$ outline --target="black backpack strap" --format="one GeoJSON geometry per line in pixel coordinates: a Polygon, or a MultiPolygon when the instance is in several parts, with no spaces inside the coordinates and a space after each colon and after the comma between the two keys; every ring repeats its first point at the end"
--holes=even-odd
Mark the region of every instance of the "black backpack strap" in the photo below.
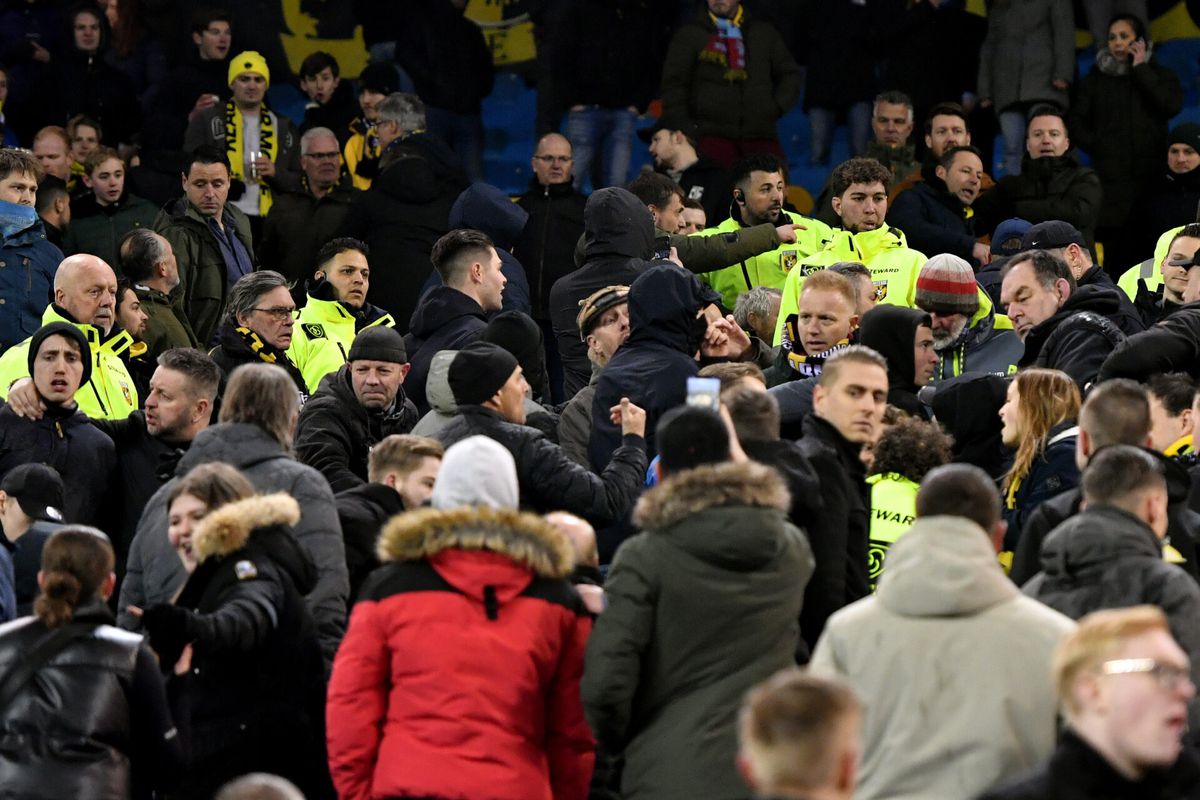
{"type": "Polygon", "coordinates": [[[73,641],[91,634],[98,626],[93,623],[69,623],[53,630],[41,637],[26,657],[6,673],[0,681],[0,708],[7,707],[34,674],[73,641]]]}

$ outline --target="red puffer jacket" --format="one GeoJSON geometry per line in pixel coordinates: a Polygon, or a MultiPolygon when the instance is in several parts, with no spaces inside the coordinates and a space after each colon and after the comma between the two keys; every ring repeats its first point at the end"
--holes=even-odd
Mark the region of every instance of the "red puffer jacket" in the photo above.
{"type": "Polygon", "coordinates": [[[330,767],[340,798],[351,800],[397,797],[478,798],[504,800],[585,800],[591,775],[594,742],[583,713],[579,688],[590,620],[579,597],[564,579],[573,566],[567,541],[538,517],[513,511],[484,509],[425,510],[398,516],[382,531],[378,549],[385,564],[367,580],[334,663],[327,701],[327,733],[330,767]]]}

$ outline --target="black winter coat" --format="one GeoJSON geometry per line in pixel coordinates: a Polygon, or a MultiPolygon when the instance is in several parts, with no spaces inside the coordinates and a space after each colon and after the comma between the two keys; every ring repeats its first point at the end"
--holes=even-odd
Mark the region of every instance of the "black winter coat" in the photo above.
{"type": "Polygon", "coordinates": [[[1155,374],[1176,371],[1186,371],[1194,377],[1200,377],[1200,302],[1193,302],[1179,307],[1146,331],[1128,338],[1103,361],[1098,380],[1122,377],[1142,381],[1155,374]]]}
{"type": "MultiPolygon", "coordinates": [[[[703,205],[709,227],[715,226],[725,219],[730,213],[732,185],[728,172],[705,155],[700,154],[698,160],[679,174],[677,182],[683,190],[685,199],[697,201],[703,205]]],[[[655,171],[670,176],[667,171],[660,166],[655,171]]]]}
{"type": "Polygon", "coordinates": [[[312,103],[306,106],[303,119],[298,131],[302,134],[313,128],[324,127],[332,131],[338,139],[339,149],[343,151],[352,134],[350,125],[361,115],[361,108],[353,87],[350,81],[340,81],[327,104],[323,105],[312,103]]]}
{"type": "Polygon", "coordinates": [[[1200,794],[1200,761],[1192,749],[1185,749],[1173,766],[1166,770],[1152,772],[1142,781],[1130,782],[1113,768],[1102,756],[1068,727],[1062,734],[1058,747],[1048,763],[1026,776],[989,792],[979,800],[1152,800],[1189,800],[1200,794]]]}
{"type": "Polygon", "coordinates": [[[695,277],[673,265],[653,267],[637,280],[629,295],[630,335],[600,374],[592,404],[589,456],[593,469],[604,469],[622,441],[620,428],[612,422],[609,411],[626,396],[646,412],[646,442],[652,458],[655,451],[657,425],[663,414],[686,401],[687,378],[697,376],[699,368],[694,356],[704,332],[704,320],[696,320],[697,312],[706,305],[706,291],[695,277]]]}
{"type": "MultiPolygon", "coordinates": [[[[72,622],[98,626],[95,631],[76,639],[37,672],[0,713],[0,786],[13,798],[93,798],[97,800],[126,800],[131,797],[149,797],[150,788],[167,789],[175,784],[186,761],[181,736],[171,735],[174,725],[155,658],[140,636],[112,627],[112,615],[97,598],[76,608],[72,622]]],[[[49,629],[38,618],[24,617],[0,627],[0,674],[5,675],[25,658],[49,629]]]]}
{"type": "MultiPolygon", "coordinates": [[[[1041,549],[1042,571],[1023,586],[1025,594],[1074,619],[1078,619],[1093,611],[1147,604],[1160,607],[1166,615],[1172,635],[1192,661],[1192,680],[1200,680],[1200,597],[1200,586],[1181,568],[1163,561],[1161,543],[1149,527],[1132,515],[1110,506],[1094,506],[1060,524],[1047,538],[1041,549]]],[[[1188,715],[1194,726],[1200,717],[1200,707],[1193,701],[1188,715]]]]}
{"type": "Polygon", "coordinates": [[[640,436],[626,436],[603,471],[598,475],[583,468],[571,461],[560,448],[535,429],[511,423],[492,410],[477,405],[463,405],[458,407],[458,415],[435,436],[447,447],[472,435],[484,435],[503,445],[514,456],[521,495],[521,508],[541,513],[556,510],[565,510],[587,519],[597,525],[618,521],[631,509],[641,490],[647,466],[645,442],[640,436]]]}
{"type": "Polygon", "coordinates": [[[973,259],[972,251],[976,241],[973,219],[966,216],[966,207],[957,196],[950,194],[941,180],[927,179],[900,193],[890,205],[887,215],[888,226],[902,230],[910,247],[925,253],[951,253],[969,262],[978,270],[979,264],[973,259]]]}
{"type": "Polygon", "coordinates": [[[96,120],[103,129],[106,141],[114,146],[118,143],[131,143],[141,129],[141,108],[138,102],[136,88],[128,76],[106,63],[102,50],[90,56],[72,47],[68,53],[56,54],[52,63],[57,89],[60,94],[59,112],[65,120],[77,114],[84,114],[96,120]]]}
{"type": "Polygon", "coordinates": [[[1033,159],[1025,156],[1020,175],[1002,177],[993,189],[983,194],[975,203],[977,228],[990,232],[1004,219],[1019,217],[1035,224],[1051,220],[1064,220],[1081,232],[1089,245],[1093,244],[1104,196],[1099,175],[1092,169],[1081,166],[1076,155],[1070,151],[1062,156],[1033,159]]]}
{"type": "Polygon", "coordinates": [[[317,570],[288,528],[300,519],[300,507],[290,496],[279,494],[247,498],[218,508],[203,520],[191,538],[199,562],[174,604],[147,607],[143,623],[163,665],[174,664],[185,643],[194,643],[193,670],[188,693],[193,734],[190,763],[179,798],[207,798],[229,779],[254,770],[281,775],[296,783],[307,797],[329,797],[328,776],[323,757],[323,714],[324,668],[314,622],[302,596],[316,585],[317,570]]]}
{"type": "Polygon", "coordinates": [[[547,65],[545,90],[556,118],[575,105],[597,106],[607,109],[622,109],[632,106],[642,112],[657,93],[666,41],[670,34],[669,4],[647,0],[568,0],[551,5],[545,25],[546,60],[547,65]]]}
{"type": "MultiPolygon", "coordinates": [[[[395,316],[398,330],[403,331],[414,311],[421,290],[432,269],[430,255],[434,242],[448,231],[449,209],[468,183],[457,158],[449,148],[433,134],[415,133],[389,145],[398,157],[374,179],[368,191],[354,194],[340,234],[363,240],[370,246],[375,267],[372,271],[371,301],[395,316]]],[[[393,156],[385,152],[382,161],[393,156]]]]}
{"type": "Polygon", "coordinates": [[[1070,295],[1062,307],[1053,316],[1029,330],[1025,339],[1025,351],[1018,365],[1023,368],[1031,366],[1062,370],[1069,375],[1079,387],[1081,392],[1096,379],[1105,360],[1124,340],[1124,335],[1111,319],[1121,310],[1121,303],[1116,291],[1097,286],[1082,286],[1070,295]]]}
{"type": "Polygon", "coordinates": [[[479,338],[487,325],[486,313],[476,301],[457,289],[441,286],[426,293],[411,316],[410,331],[405,336],[405,346],[411,368],[406,380],[407,394],[422,415],[429,412],[426,383],[433,356],[441,350],[459,350],[479,338]]]}
{"type": "Polygon", "coordinates": [[[1107,227],[1125,225],[1142,186],[1162,168],[1169,120],[1181,111],[1183,97],[1179,78],[1169,69],[1151,61],[1130,69],[1126,75],[1106,75],[1097,65],[1081,81],[1071,108],[1072,120],[1070,130],[1073,143],[1092,156],[1094,168],[1101,178],[1105,201],[1099,217],[1099,225],[1107,227]]]}
{"type": "Polygon", "coordinates": [[[397,61],[413,80],[417,93],[426,105],[460,114],[479,114],[482,101],[491,93],[494,83],[494,70],[492,54],[480,26],[449,3],[425,3],[398,29],[401,35],[396,52],[397,61]]]}
{"type": "Polygon", "coordinates": [[[1143,191],[1131,218],[1132,233],[1137,236],[1141,252],[1150,256],[1161,232],[1195,222],[1200,213],[1200,166],[1184,174],[1175,174],[1160,164],[1157,171],[1143,191]]]}
{"type": "Polygon", "coordinates": [[[803,423],[804,436],[799,442],[800,451],[808,460],[819,481],[819,489],[815,499],[819,504],[819,513],[815,507],[806,528],[816,563],[816,569],[806,591],[801,616],[801,636],[811,650],[815,646],[827,620],[835,611],[870,594],[868,574],[868,545],[870,522],[870,491],[866,481],[865,467],[859,456],[861,446],[848,441],[829,422],[811,414],[803,423]]]}
{"type": "Polygon", "coordinates": [[[879,59],[871,57],[877,53],[883,55],[890,15],[881,14],[880,4],[866,4],[849,0],[823,0],[817,5],[819,12],[812,15],[805,26],[809,38],[806,43],[807,68],[803,105],[804,110],[819,109],[844,110],[856,102],[869,102],[882,87],[877,85],[876,73],[879,59]],[[846,31],[854,30],[862,57],[845,59],[846,31]]]}
{"type": "Polygon", "coordinates": [[[63,513],[66,522],[93,525],[106,523],[107,495],[116,460],[113,442],[93,426],[83,413],[51,404],[41,420],[20,419],[7,405],[0,409],[0,479],[16,466],[29,463],[44,463],[58,471],[69,491],[65,492],[63,513]]]}
{"type": "Polygon", "coordinates": [[[1147,327],[1138,308],[1125,292],[1121,290],[1101,265],[1095,265],[1082,274],[1077,282],[1077,287],[1095,286],[1113,291],[1116,295],[1118,300],[1118,307],[1116,311],[1106,315],[1127,337],[1144,331],[1147,327]]]}
{"type": "Polygon", "coordinates": [[[990,374],[979,375],[969,373],[938,383],[931,405],[934,416],[953,437],[952,462],[977,465],[997,481],[1004,475],[1012,461],[1011,452],[1002,443],[1002,425],[997,414],[1005,402],[1008,383],[1004,377],[990,374]]]}
{"type": "Polygon", "coordinates": [[[234,322],[227,318],[221,325],[216,334],[217,345],[208,353],[220,370],[219,396],[223,395],[230,375],[236,368],[245,364],[269,363],[280,367],[285,370],[301,394],[306,395],[307,388],[303,376],[284,351],[275,348],[255,333],[237,326],[234,322]]]}
{"type": "Polygon", "coordinates": [[[368,461],[371,448],[390,435],[410,432],[420,418],[416,408],[400,386],[393,408],[386,411],[372,411],[364,408],[353,391],[349,365],[345,365],[322,379],[318,389],[301,409],[296,429],[294,447],[297,459],[319,471],[326,479],[335,493],[367,483],[368,461]]]}
{"type": "Polygon", "coordinates": [[[528,190],[518,198],[517,204],[528,213],[529,217],[513,248],[513,254],[524,267],[530,286],[533,319],[541,321],[550,321],[550,294],[555,282],[575,269],[574,253],[577,242],[584,232],[584,211],[587,197],[575,190],[570,182],[546,186],[540,184],[534,179],[528,190]]]}
{"type": "Polygon", "coordinates": [[[188,124],[188,115],[201,95],[210,94],[216,95],[222,103],[230,97],[228,74],[228,61],[201,61],[194,50],[189,53],[187,62],[171,70],[159,86],[148,90],[144,105],[147,110],[147,119],[143,129],[144,142],[149,150],[181,151],[188,124]]]}
{"type": "Polygon", "coordinates": [[[580,302],[592,293],[609,285],[629,285],[652,264],[648,259],[653,257],[655,233],[652,217],[644,204],[628,191],[616,188],[606,188],[593,193],[587,202],[585,213],[585,262],[581,267],[556,281],[549,294],[549,311],[564,371],[564,387],[567,398],[572,396],[590,381],[591,365],[587,357],[587,346],[581,339],[576,321],[580,302]]]}
{"type": "Polygon", "coordinates": [[[348,213],[353,192],[348,177],[343,177],[342,181],[323,197],[315,197],[307,187],[307,178],[302,178],[302,191],[274,191],[271,213],[264,219],[262,239],[259,245],[258,258],[263,267],[281,272],[291,282],[301,285],[314,274],[313,259],[320,248],[337,235],[348,213]]]}
{"type": "MultiPolygon", "coordinates": [[[[1083,494],[1079,488],[1074,488],[1041,503],[1029,516],[1020,537],[1009,574],[1014,583],[1021,586],[1041,570],[1041,551],[1044,540],[1058,525],[1079,513],[1083,494]]],[[[1196,558],[1196,541],[1200,534],[1200,514],[1190,508],[1188,502],[1191,490],[1191,479],[1184,466],[1164,456],[1157,455],[1164,464],[1169,499],[1167,539],[1186,561],[1180,566],[1196,579],[1200,581],[1200,570],[1196,558]]]]}
{"type": "Polygon", "coordinates": [[[349,574],[351,603],[356,602],[363,582],[380,563],[376,550],[376,543],[383,525],[392,517],[405,511],[401,497],[395,489],[380,483],[365,483],[339,493],[335,497],[339,520],[341,524],[345,545],[346,561],[349,574]]]}

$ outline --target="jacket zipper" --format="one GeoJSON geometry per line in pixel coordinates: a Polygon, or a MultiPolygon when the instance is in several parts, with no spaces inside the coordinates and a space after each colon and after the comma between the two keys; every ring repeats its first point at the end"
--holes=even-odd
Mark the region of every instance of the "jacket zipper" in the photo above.
{"type": "Polygon", "coordinates": [[[553,200],[550,195],[550,185],[544,186],[544,197],[546,201],[546,214],[543,227],[541,239],[541,245],[539,253],[539,263],[537,293],[536,297],[535,306],[540,312],[542,309],[542,305],[545,265],[545,249],[548,238],[548,230],[550,223],[550,212],[553,200]]]}

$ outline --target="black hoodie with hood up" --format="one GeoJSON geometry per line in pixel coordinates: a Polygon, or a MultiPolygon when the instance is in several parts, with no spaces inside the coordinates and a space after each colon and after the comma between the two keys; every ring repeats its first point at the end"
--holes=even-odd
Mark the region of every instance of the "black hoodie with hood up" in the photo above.
{"type": "Polygon", "coordinates": [[[598,190],[589,197],[584,211],[585,262],[581,267],[557,280],[550,291],[549,312],[563,365],[565,394],[569,398],[589,383],[591,366],[576,321],[580,301],[596,291],[610,285],[629,285],[652,265],[655,234],[652,216],[644,203],[625,189],[614,187],[598,190]]]}
{"type": "Polygon", "coordinates": [[[931,327],[930,315],[920,310],[890,305],[879,305],[864,315],[858,334],[858,342],[877,351],[886,359],[889,385],[888,402],[915,417],[923,419],[928,416],[917,394],[919,388],[915,383],[915,338],[917,329],[922,326],[931,327]]]}
{"type": "Polygon", "coordinates": [[[614,355],[598,379],[592,410],[592,428],[588,453],[594,470],[599,473],[607,464],[613,452],[621,443],[621,429],[610,420],[609,409],[626,397],[647,412],[645,437],[649,457],[654,458],[656,425],[663,413],[686,402],[687,378],[698,375],[699,367],[694,355],[699,348],[706,328],[705,319],[697,319],[697,313],[711,301],[709,293],[693,275],[674,265],[654,265],[632,283],[629,294],[630,336],[614,355]]]}

